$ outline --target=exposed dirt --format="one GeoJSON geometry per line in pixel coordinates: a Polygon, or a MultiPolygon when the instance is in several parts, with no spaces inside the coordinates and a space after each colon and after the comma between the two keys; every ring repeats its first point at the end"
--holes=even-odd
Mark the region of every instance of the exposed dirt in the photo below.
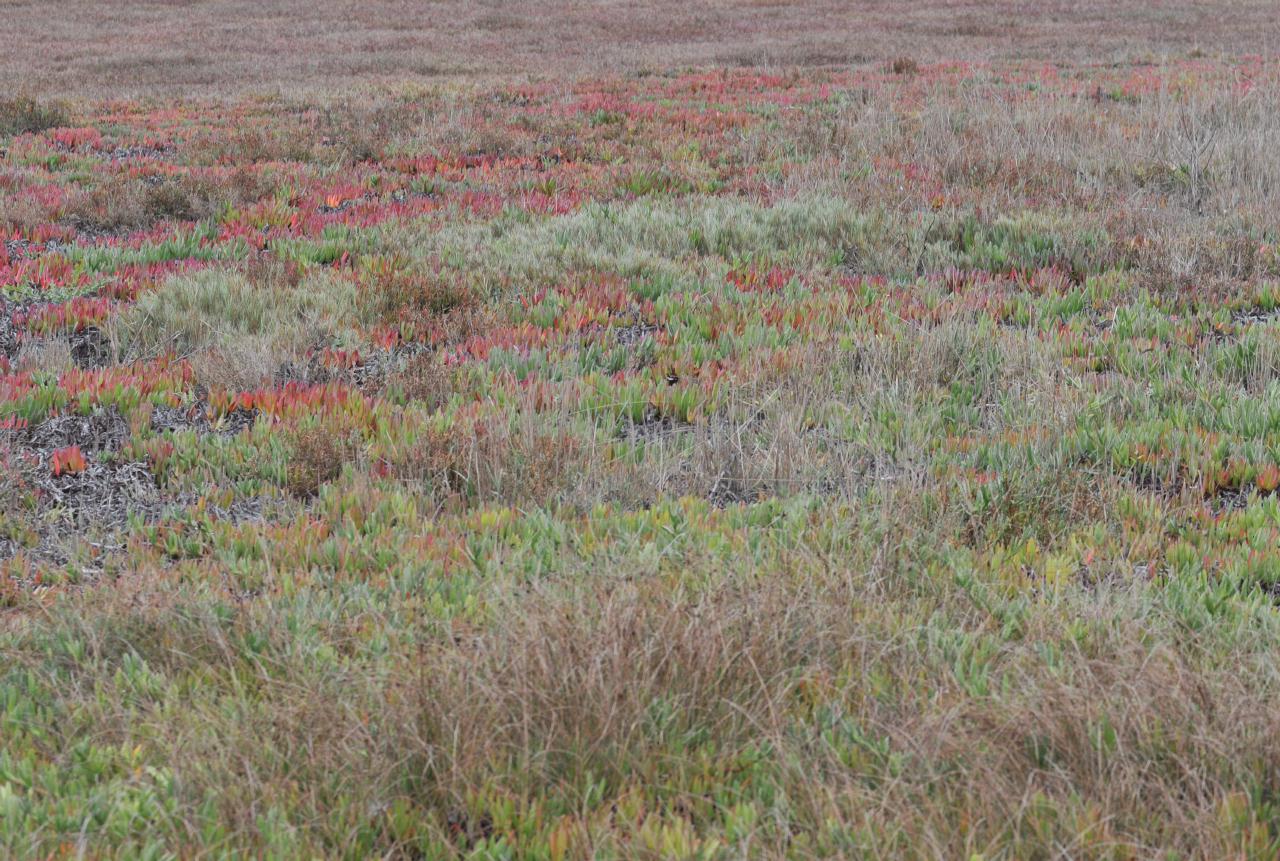
{"type": "Polygon", "coordinates": [[[209,423],[205,410],[199,405],[188,408],[171,407],[166,405],[153,406],[150,422],[151,428],[158,432],[187,430],[208,431],[209,423]]]}
{"type": "Polygon", "coordinates": [[[149,159],[162,159],[172,154],[172,147],[137,145],[133,146],[120,146],[108,152],[103,153],[103,157],[112,162],[116,162],[149,159]]]}
{"type": "MultiPolygon", "coordinates": [[[[4,436],[5,462],[20,473],[9,477],[11,493],[23,493],[27,501],[10,510],[10,515],[20,515],[29,532],[21,542],[11,535],[0,541],[0,559],[10,558],[21,551],[31,557],[62,566],[71,562],[70,548],[78,542],[93,547],[96,555],[118,549],[114,537],[127,523],[130,515],[154,516],[163,504],[160,491],[147,464],[137,462],[117,463],[110,458],[131,435],[125,417],[113,407],[85,415],[71,414],[52,417],[29,429],[9,432],[4,436]],[[53,474],[53,452],[71,446],[79,447],[87,462],[83,471],[53,474]]],[[[81,574],[96,573],[86,567],[81,574]]]]}
{"type": "Polygon", "coordinates": [[[112,352],[110,346],[101,330],[95,327],[90,327],[81,331],[73,332],[68,335],[72,358],[76,365],[83,369],[88,369],[104,367],[112,363],[112,352]]]}
{"type": "Polygon", "coordinates": [[[630,442],[650,442],[691,432],[694,425],[678,421],[651,409],[640,422],[627,421],[619,430],[618,437],[630,442]]]}
{"type": "Polygon", "coordinates": [[[210,420],[210,408],[206,401],[201,400],[186,408],[161,405],[154,407],[151,416],[151,428],[158,432],[191,430],[201,434],[216,434],[226,436],[233,436],[251,427],[257,419],[258,411],[254,409],[235,408],[226,414],[216,423],[210,420]]]}
{"type": "Polygon", "coordinates": [[[618,345],[625,347],[632,347],[655,335],[661,330],[659,326],[649,323],[637,323],[631,325],[618,327],[613,330],[614,339],[618,345]]]}
{"type": "Polygon", "coordinates": [[[380,350],[363,354],[357,362],[348,367],[333,367],[325,364],[321,359],[321,351],[317,350],[303,362],[288,361],[278,368],[273,376],[273,383],[279,387],[292,382],[314,385],[337,382],[347,384],[365,391],[375,390],[381,387],[391,375],[403,369],[408,362],[418,356],[431,352],[431,347],[416,342],[397,346],[390,350],[380,350]]]}
{"type": "Polygon", "coordinates": [[[129,439],[130,431],[127,419],[115,407],[96,410],[89,415],[70,414],[53,417],[31,428],[26,434],[24,448],[46,457],[55,449],[78,445],[85,454],[116,450],[129,439]]]}
{"type": "Polygon", "coordinates": [[[0,295],[0,357],[11,360],[16,355],[19,345],[19,329],[13,324],[13,316],[19,306],[0,295]]]}
{"type": "Polygon", "coordinates": [[[136,232],[139,228],[130,226],[106,227],[95,225],[77,217],[64,220],[64,225],[73,228],[75,232],[75,244],[83,246],[96,246],[105,244],[110,241],[124,239],[136,232]]]}
{"type": "Polygon", "coordinates": [[[18,259],[33,258],[39,256],[38,245],[24,238],[15,238],[4,241],[5,249],[7,255],[11,260],[18,259]]]}
{"type": "MultiPolygon", "coordinates": [[[[197,493],[168,493],[160,487],[147,462],[117,461],[114,456],[130,438],[129,422],[116,408],[108,408],[85,415],[71,414],[52,417],[28,429],[6,431],[0,441],[2,460],[19,473],[9,477],[11,492],[22,493],[24,499],[3,509],[26,525],[26,533],[0,534],[0,561],[21,553],[46,565],[77,567],[82,578],[102,573],[104,559],[123,548],[122,534],[133,517],[150,523],[198,502],[197,493]],[[77,445],[86,459],[84,470],[54,475],[53,452],[77,445]]],[[[234,410],[215,427],[207,418],[207,405],[199,403],[189,409],[156,406],[152,414],[152,427],[157,430],[193,429],[201,433],[235,434],[252,425],[256,411],[234,410]]],[[[206,505],[206,510],[214,517],[240,522],[265,518],[274,502],[258,498],[238,499],[228,506],[206,505]]]]}
{"type": "Polygon", "coordinates": [[[1232,321],[1238,326],[1244,326],[1267,323],[1280,317],[1280,309],[1265,310],[1256,308],[1239,310],[1233,314],[1232,321]]]}
{"type": "Polygon", "coordinates": [[[50,477],[41,480],[40,486],[44,494],[41,507],[45,513],[55,510],[60,512],[60,520],[79,529],[96,531],[117,529],[125,526],[129,514],[144,515],[158,513],[163,501],[154,476],[146,463],[136,462],[119,464],[92,461],[83,472],[50,477]]]}

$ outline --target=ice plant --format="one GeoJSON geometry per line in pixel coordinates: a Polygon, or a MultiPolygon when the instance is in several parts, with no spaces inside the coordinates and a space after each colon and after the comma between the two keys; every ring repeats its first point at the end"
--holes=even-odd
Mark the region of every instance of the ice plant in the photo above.
{"type": "Polygon", "coordinates": [[[1258,490],[1264,493],[1269,493],[1275,491],[1280,485],[1280,468],[1273,464],[1269,464],[1260,470],[1255,479],[1258,490]]]}
{"type": "Polygon", "coordinates": [[[87,466],[86,460],[79,446],[74,445],[55,450],[51,456],[52,475],[59,476],[83,472],[87,466]]]}

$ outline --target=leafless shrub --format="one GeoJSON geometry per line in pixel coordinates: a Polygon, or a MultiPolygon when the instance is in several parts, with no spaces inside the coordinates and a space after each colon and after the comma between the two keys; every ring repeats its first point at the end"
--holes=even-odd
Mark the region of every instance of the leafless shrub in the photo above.
{"type": "Polygon", "coordinates": [[[894,59],[889,65],[891,71],[897,75],[913,75],[919,72],[919,64],[912,58],[903,56],[894,59]]]}
{"type": "Polygon", "coordinates": [[[294,495],[304,497],[314,496],[323,485],[339,477],[345,464],[356,461],[361,448],[361,435],[359,426],[343,414],[331,417],[323,417],[289,429],[284,435],[291,449],[287,469],[287,487],[294,495]]]}
{"type": "Polygon", "coordinates": [[[47,129],[66,125],[70,120],[66,108],[57,103],[38,100],[30,94],[19,94],[0,100],[0,136],[9,136],[43,131],[47,129]]]}
{"type": "Polygon", "coordinates": [[[157,182],[138,179],[119,174],[72,197],[63,207],[61,217],[65,221],[88,231],[112,234],[145,229],[165,220],[193,221],[211,217],[227,206],[236,206],[257,200],[266,193],[269,186],[260,175],[247,168],[240,168],[218,181],[195,172],[157,182]]]}

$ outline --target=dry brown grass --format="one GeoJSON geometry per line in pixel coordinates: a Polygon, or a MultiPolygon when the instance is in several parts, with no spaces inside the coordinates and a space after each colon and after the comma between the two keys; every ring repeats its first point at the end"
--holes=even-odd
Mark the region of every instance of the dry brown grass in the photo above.
{"type": "Polygon", "coordinates": [[[356,430],[321,421],[292,431],[285,435],[290,444],[290,457],[288,463],[287,488],[293,494],[304,498],[314,496],[321,486],[336,479],[341,474],[344,463],[354,460],[357,456],[359,438],[356,430]]]}
{"type": "Polygon", "coordinates": [[[68,114],[62,106],[43,102],[24,92],[0,100],[0,135],[6,136],[41,131],[46,129],[64,125],[68,122],[68,114]]]}
{"type": "Polygon", "coordinates": [[[405,445],[393,447],[385,455],[388,474],[404,482],[416,492],[422,492],[439,503],[484,504],[498,499],[518,505],[539,505],[560,498],[583,466],[577,440],[535,415],[524,415],[509,424],[490,424],[470,415],[445,428],[431,423],[405,445]]]}
{"type": "Polygon", "coordinates": [[[119,234],[149,228],[165,220],[195,221],[215,215],[224,208],[255,201],[271,190],[261,176],[242,169],[234,172],[228,180],[214,183],[194,173],[177,178],[157,181],[119,174],[93,187],[79,191],[63,207],[61,220],[89,233],[119,234]]]}
{"type": "Polygon", "coordinates": [[[941,4],[884,0],[858,4],[821,0],[787,3],[729,0],[696,4],[657,0],[636,4],[538,0],[534,3],[379,0],[363,3],[318,3],[284,0],[262,4],[230,0],[193,4],[70,1],[53,7],[35,0],[6,3],[0,22],[0,83],[26,82],[35,92],[112,97],[151,94],[224,95],[278,89],[324,94],[355,84],[467,78],[556,77],[624,71],[659,71],[687,65],[744,65],[774,67],[883,63],[902,56],[923,63],[942,59],[1051,58],[1059,62],[1137,60],[1195,52],[1270,53],[1278,43],[1278,17],[1270,0],[1237,0],[1208,4],[1179,0],[1157,4],[1104,0],[1037,2],[1002,0],[941,4]]]}
{"type": "MultiPolygon", "coordinates": [[[[182,783],[175,837],[197,838],[188,808],[209,794],[223,823],[254,829],[259,809],[284,803],[313,826],[289,833],[338,854],[373,845],[383,857],[409,857],[425,838],[461,847],[538,810],[562,809],[570,856],[670,857],[672,829],[698,835],[728,819],[755,857],[1067,857],[1267,857],[1269,833],[1238,786],[1273,794],[1280,726],[1264,702],[1275,686],[1267,651],[1276,631],[1264,615],[1214,630],[1191,631],[1192,606],[1127,588],[1030,605],[920,565],[928,553],[895,546],[842,540],[838,557],[805,545],[758,562],[742,558],[734,575],[699,587],[671,568],[631,557],[605,569],[565,569],[555,581],[519,585],[500,575],[483,593],[498,624],[478,627],[457,618],[384,674],[363,672],[363,664],[310,660],[290,646],[289,605],[258,604],[227,620],[131,596],[129,584],[57,615],[66,640],[85,643],[91,665],[144,664],[141,681],[199,673],[202,685],[247,688],[271,704],[268,721],[195,692],[177,715],[132,705],[148,695],[124,686],[94,695],[78,671],[56,687],[65,701],[86,701],[99,744],[144,737],[147,749],[199,763],[182,783]],[[770,813],[737,823],[736,797],[754,792],[778,799],[770,813]],[[251,635],[257,652],[251,664],[235,655],[251,635]]],[[[359,648],[360,629],[388,621],[370,609],[326,632],[340,651],[359,648]]],[[[25,658],[20,668],[39,675],[50,670],[25,658]]]]}

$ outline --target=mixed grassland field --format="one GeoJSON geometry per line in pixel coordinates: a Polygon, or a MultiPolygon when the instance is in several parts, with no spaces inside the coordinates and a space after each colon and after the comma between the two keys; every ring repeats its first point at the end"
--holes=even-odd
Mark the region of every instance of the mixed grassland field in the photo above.
{"type": "MultiPolygon", "coordinates": [[[[0,856],[18,858],[1188,858],[1277,858],[1280,843],[1280,62],[1251,30],[1250,52],[1182,45],[1193,26],[1177,6],[1114,5],[1116,21],[1172,36],[1119,57],[1119,22],[1092,59],[1061,22],[1025,57],[988,34],[945,31],[917,55],[732,64],[683,42],[669,67],[425,79],[393,63],[376,84],[255,91],[227,79],[184,99],[134,75],[117,96],[74,78],[75,61],[0,100],[0,856]]],[[[946,21],[946,8],[917,3],[902,21],[946,21]]]]}

